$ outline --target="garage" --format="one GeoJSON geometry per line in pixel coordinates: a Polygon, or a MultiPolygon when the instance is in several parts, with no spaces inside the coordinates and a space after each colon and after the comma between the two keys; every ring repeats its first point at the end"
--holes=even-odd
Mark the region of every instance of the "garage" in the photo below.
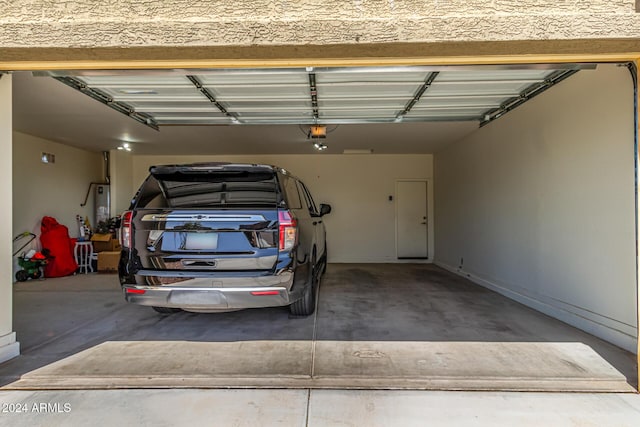
{"type": "Polygon", "coordinates": [[[124,304],[116,275],[90,274],[14,285],[14,324],[23,355],[0,366],[4,388],[260,387],[576,391],[633,391],[637,386],[637,321],[634,68],[626,63],[539,63],[519,65],[326,67],[100,71],[93,70],[18,72],[0,81],[13,89],[13,234],[37,230],[43,215],[58,217],[77,236],[76,214],[96,219],[91,183],[109,183],[111,217],[124,212],[151,165],[218,161],[277,164],[305,181],[317,202],[331,203],[334,211],[326,219],[329,266],[323,279],[315,315],[293,320],[280,308],[209,314],[179,313],[165,318],[143,307],[124,304]]]}

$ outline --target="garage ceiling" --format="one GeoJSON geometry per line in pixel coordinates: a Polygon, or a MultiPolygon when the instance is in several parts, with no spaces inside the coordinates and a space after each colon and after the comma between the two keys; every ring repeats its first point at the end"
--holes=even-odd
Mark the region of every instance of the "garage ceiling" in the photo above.
{"type": "Polygon", "coordinates": [[[143,154],[201,154],[302,153],[314,152],[306,141],[305,125],[324,124],[341,128],[328,136],[329,152],[340,153],[346,150],[372,150],[377,153],[431,153],[471,132],[582,69],[591,67],[579,64],[553,65],[542,64],[522,66],[393,67],[185,70],[90,71],[57,71],[37,74],[46,77],[15,76],[14,101],[16,130],[68,144],[96,150],[112,149],[124,141],[135,144],[136,152],[143,154]],[[71,91],[54,80],[64,83],[77,91],[71,91]],[[116,120],[113,109],[122,115],[116,120]],[[39,115],[43,121],[33,121],[39,115]]]}

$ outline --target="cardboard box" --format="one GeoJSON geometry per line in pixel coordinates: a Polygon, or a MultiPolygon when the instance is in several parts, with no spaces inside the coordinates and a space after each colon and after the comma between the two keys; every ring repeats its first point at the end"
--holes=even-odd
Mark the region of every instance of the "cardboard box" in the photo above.
{"type": "Polygon", "coordinates": [[[98,254],[97,268],[98,272],[112,273],[117,272],[119,262],[121,253],[120,251],[104,251],[99,253],[98,254]]]}
{"type": "Polygon", "coordinates": [[[95,234],[90,238],[93,243],[94,252],[112,251],[116,251],[120,250],[120,244],[118,239],[114,239],[111,234],[95,234]]]}

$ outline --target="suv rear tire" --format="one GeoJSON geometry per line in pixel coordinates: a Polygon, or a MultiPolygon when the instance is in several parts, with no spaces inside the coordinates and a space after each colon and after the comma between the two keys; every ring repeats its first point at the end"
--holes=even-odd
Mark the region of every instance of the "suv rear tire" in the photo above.
{"type": "Polygon", "coordinates": [[[315,260],[315,254],[311,266],[311,272],[309,281],[306,285],[302,298],[292,303],[289,307],[291,314],[295,316],[308,316],[314,313],[316,304],[316,291],[319,283],[317,266],[315,260]]]}

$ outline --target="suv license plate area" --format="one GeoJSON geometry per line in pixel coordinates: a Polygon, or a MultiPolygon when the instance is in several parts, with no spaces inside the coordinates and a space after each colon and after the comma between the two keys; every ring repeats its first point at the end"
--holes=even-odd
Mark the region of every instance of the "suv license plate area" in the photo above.
{"type": "Polygon", "coordinates": [[[184,244],[182,249],[196,251],[213,251],[217,249],[218,243],[218,233],[184,233],[184,244]]]}
{"type": "Polygon", "coordinates": [[[215,306],[226,307],[227,305],[226,299],[219,291],[211,290],[173,290],[169,296],[169,303],[176,304],[194,306],[215,306]]]}

